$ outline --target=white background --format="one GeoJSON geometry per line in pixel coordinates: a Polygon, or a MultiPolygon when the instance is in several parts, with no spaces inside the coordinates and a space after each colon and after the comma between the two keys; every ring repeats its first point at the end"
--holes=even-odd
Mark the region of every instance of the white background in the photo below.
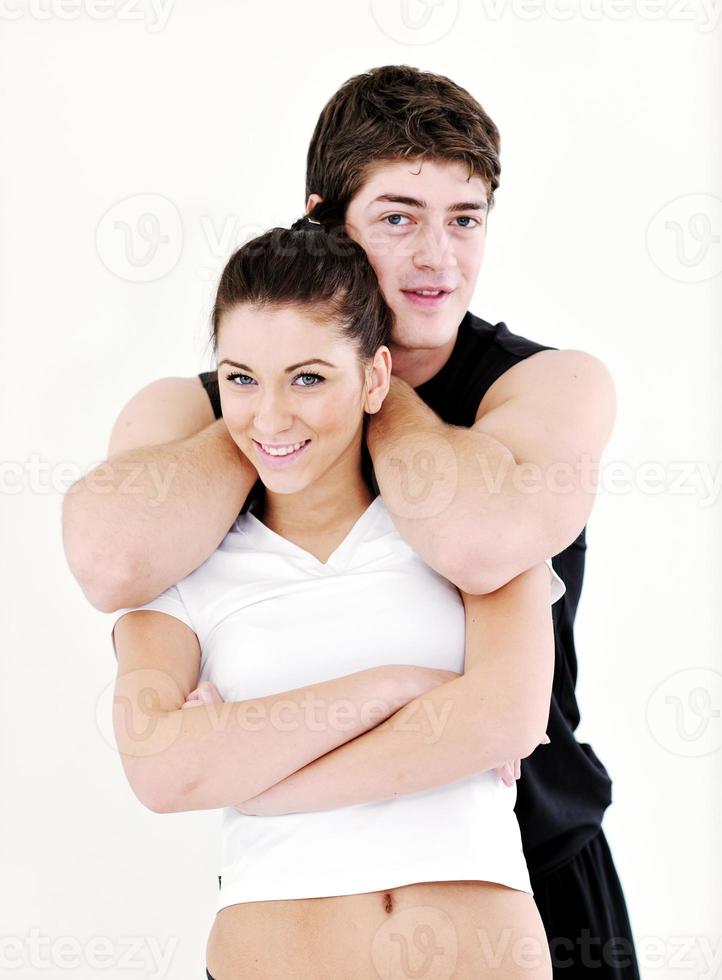
{"type": "Polygon", "coordinates": [[[608,365],[616,382],[619,416],[603,462],[601,489],[587,528],[587,572],[577,620],[579,739],[590,742],[614,779],[614,801],[603,822],[624,888],[645,979],[721,976],[711,959],[720,940],[719,833],[722,684],[720,673],[720,289],[722,265],[719,9],[663,1],[489,2],[397,2],[227,2],[110,2],[0,2],[1,87],[0,128],[3,409],[3,645],[0,713],[2,970],[15,977],[201,977],[217,891],[218,811],[160,816],[142,808],[127,785],[111,738],[110,703],[115,667],[107,616],[89,606],[64,562],[60,520],[62,492],[104,456],[113,420],[134,391],[156,377],[194,374],[212,366],[207,347],[209,310],[218,274],[232,250],[248,236],[302,214],[306,149],[319,111],[343,80],[372,66],[402,62],[449,75],[478,98],[502,132],[502,174],[472,312],[547,345],[591,351],[608,365]],[[155,206],[166,241],[148,247],[136,222],[146,194],[166,199],[155,206]],[[105,937],[104,969],[87,965],[94,937],[105,937]],[[153,942],[167,950],[171,962],[153,973],[153,942]],[[122,221],[134,232],[131,248],[123,249],[122,221]]]}

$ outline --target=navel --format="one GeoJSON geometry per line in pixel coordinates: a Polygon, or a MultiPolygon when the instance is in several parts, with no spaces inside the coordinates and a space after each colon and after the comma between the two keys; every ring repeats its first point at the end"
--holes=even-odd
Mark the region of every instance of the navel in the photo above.
{"type": "Polygon", "coordinates": [[[384,909],[386,913],[390,913],[393,908],[393,899],[391,894],[392,893],[388,892],[383,894],[384,909]]]}

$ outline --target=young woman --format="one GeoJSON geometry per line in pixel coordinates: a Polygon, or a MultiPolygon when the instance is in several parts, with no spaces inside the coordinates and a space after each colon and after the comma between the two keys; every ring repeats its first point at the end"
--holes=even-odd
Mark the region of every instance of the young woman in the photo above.
{"type": "Polygon", "coordinates": [[[545,932],[535,905],[514,813],[516,782],[500,778],[507,760],[525,757],[545,738],[553,665],[552,603],[565,591],[549,561],[535,566],[489,596],[468,596],[427,566],[399,534],[375,486],[364,438],[365,419],[380,408],[390,383],[390,315],[363,249],[340,233],[332,235],[303,218],[290,229],[275,228],[237,250],[222,273],[212,317],[223,416],[235,444],[256,466],[260,478],[233,526],[206,563],[146,605],[117,611],[113,637],[118,664],[113,723],[126,776],[139,799],[157,813],[224,807],[218,909],[205,954],[210,980],[285,978],[452,977],[549,979],[551,970],[545,932]]]}

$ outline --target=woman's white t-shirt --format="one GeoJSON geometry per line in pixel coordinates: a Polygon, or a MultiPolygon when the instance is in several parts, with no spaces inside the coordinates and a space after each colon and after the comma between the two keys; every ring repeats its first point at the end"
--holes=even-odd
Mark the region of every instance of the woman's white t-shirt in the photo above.
{"type": "MultiPolygon", "coordinates": [[[[303,687],[379,665],[414,664],[464,673],[465,611],[458,588],[424,563],[397,530],[380,496],[376,497],[325,563],[267,527],[249,510],[238,518],[216,551],[197,569],[146,605],[116,611],[114,622],[133,609],[156,610],[176,617],[197,633],[202,654],[199,682],[211,681],[226,701],[241,701],[303,687]]],[[[245,815],[230,807],[223,809],[220,862],[221,887],[216,910],[240,902],[333,896],[387,889],[421,881],[487,880],[532,893],[515,813],[516,785],[506,786],[495,772],[485,772],[431,789],[386,800],[325,810],[264,817],[245,815]]],[[[548,561],[552,604],[565,593],[565,586],[548,561]]]]}

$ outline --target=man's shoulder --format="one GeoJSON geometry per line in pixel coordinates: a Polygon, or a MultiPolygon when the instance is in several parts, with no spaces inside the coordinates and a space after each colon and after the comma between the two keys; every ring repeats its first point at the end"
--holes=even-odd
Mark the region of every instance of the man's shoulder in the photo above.
{"type": "Polygon", "coordinates": [[[520,393],[537,390],[540,386],[564,383],[578,371],[582,371],[584,379],[594,379],[605,373],[604,365],[592,355],[582,351],[563,350],[548,342],[547,338],[535,337],[511,331],[504,321],[493,323],[467,311],[460,325],[455,346],[450,357],[434,377],[416,389],[417,393],[445,421],[452,424],[470,426],[485,412],[520,393]]]}
{"type": "Polygon", "coordinates": [[[493,350],[485,359],[488,384],[478,408],[477,417],[511,398],[521,395],[528,391],[540,392],[546,386],[561,388],[570,384],[570,379],[583,378],[586,385],[596,390],[610,387],[610,374],[604,363],[596,356],[584,350],[561,348],[510,331],[503,321],[493,325],[470,314],[469,333],[480,338],[493,338],[493,350]]]}
{"type": "Polygon", "coordinates": [[[500,321],[494,324],[468,311],[459,329],[464,331],[471,342],[482,346],[491,353],[496,349],[509,355],[524,358],[542,350],[558,350],[555,346],[543,342],[539,339],[534,339],[528,336],[513,332],[508,327],[505,321],[500,321]]]}

